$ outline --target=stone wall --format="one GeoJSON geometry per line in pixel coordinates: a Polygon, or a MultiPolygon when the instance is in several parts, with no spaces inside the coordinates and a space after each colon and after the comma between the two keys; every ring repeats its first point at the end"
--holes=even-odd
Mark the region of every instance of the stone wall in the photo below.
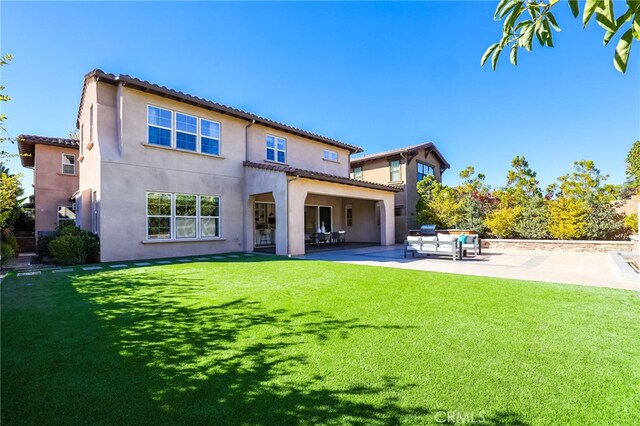
{"type": "Polygon", "coordinates": [[[630,252],[634,251],[634,241],[598,241],[576,240],[530,240],[508,239],[482,239],[482,247],[493,249],[508,249],[566,251],[584,252],[607,252],[611,251],[630,252]]]}

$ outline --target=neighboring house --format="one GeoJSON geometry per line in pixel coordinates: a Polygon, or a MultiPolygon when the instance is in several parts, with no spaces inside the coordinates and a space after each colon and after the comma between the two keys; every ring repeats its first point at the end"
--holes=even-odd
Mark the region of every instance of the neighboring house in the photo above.
{"type": "Polygon", "coordinates": [[[78,167],[79,141],[72,139],[68,139],[27,135],[20,135],[17,141],[23,167],[34,169],[34,198],[35,232],[37,237],[40,232],[54,231],[61,221],[75,221],[76,219],[73,197],[79,186],[78,167]]]}
{"type": "Polygon", "coordinates": [[[102,261],[111,261],[252,250],[258,245],[273,246],[278,255],[299,255],[305,253],[305,241],[324,224],[325,231],[346,231],[346,241],[394,244],[394,196],[398,189],[387,185],[350,179],[350,155],[363,151],[357,147],[252,114],[124,75],[118,76],[95,70],[85,76],[77,121],[81,141],[79,161],[80,178],[77,199],[79,225],[100,235],[102,261]]]}
{"type": "Polygon", "coordinates": [[[432,142],[421,144],[363,156],[351,159],[351,177],[356,180],[389,185],[398,187],[402,190],[395,194],[395,242],[402,242],[408,234],[409,230],[417,228],[421,225],[416,222],[416,207],[419,197],[417,190],[417,183],[427,175],[433,175],[437,181],[441,182],[442,173],[449,168],[449,164],[432,142]]]}

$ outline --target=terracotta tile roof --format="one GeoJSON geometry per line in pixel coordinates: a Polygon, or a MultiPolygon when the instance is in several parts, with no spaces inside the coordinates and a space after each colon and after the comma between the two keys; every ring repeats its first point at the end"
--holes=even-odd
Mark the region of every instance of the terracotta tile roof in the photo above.
{"type": "Polygon", "coordinates": [[[34,135],[23,135],[18,136],[17,140],[18,142],[19,154],[29,154],[20,156],[23,167],[33,167],[34,164],[35,144],[39,144],[79,149],[79,141],[75,139],[49,137],[34,135]]]}
{"type": "Polygon", "coordinates": [[[349,150],[352,153],[358,153],[363,151],[362,148],[352,145],[295,127],[259,116],[255,114],[188,94],[126,75],[122,74],[118,75],[107,73],[99,69],[95,69],[85,76],[76,125],[79,126],[80,116],[85,95],[87,79],[96,78],[101,81],[116,85],[121,82],[126,86],[165,97],[197,106],[245,120],[249,122],[254,121],[258,124],[283,131],[331,145],[349,150]]]}
{"type": "Polygon", "coordinates": [[[395,149],[351,158],[351,164],[352,166],[364,163],[370,161],[388,157],[392,157],[415,152],[424,149],[432,151],[440,160],[443,169],[448,169],[450,165],[432,142],[424,143],[395,149]]]}
{"type": "Polygon", "coordinates": [[[394,192],[398,192],[402,189],[382,184],[371,182],[361,181],[334,175],[324,173],[301,169],[285,165],[266,163],[257,163],[248,161],[244,161],[244,166],[253,168],[283,172],[289,175],[293,175],[306,178],[324,181],[354,186],[389,191],[394,192]]]}

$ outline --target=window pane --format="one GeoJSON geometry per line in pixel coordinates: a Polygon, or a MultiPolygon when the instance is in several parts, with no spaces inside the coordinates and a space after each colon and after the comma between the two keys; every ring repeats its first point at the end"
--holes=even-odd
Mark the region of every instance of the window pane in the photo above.
{"type": "Polygon", "coordinates": [[[286,140],[282,138],[277,138],[277,148],[280,150],[285,150],[286,148],[286,140]]]}
{"type": "Polygon", "coordinates": [[[201,237],[219,237],[219,218],[201,218],[201,237]]]}
{"type": "Polygon", "coordinates": [[[191,133],[197,133],[197,119],[194,117],[179,113],[176,113],[176,129],[181,131],[185,131],[191,133]]]}
{"type": "Polygon", "coordinates": [[[155,127],[149,126],[148,129],[149,134],[148,137],[148,143],[151,144],[166,146],[168,147],[171,146],[171,131],[167,129],[163,129],[155,127]]]}
{"type": "Polygon", "coordinates": [[[196,151],[196,135],[188,134],[189,133],[176,132],[176,148],[183,149],[192,151],[196,151]]]}
{"type": "Polygon", "coordinates": [[[219,155],[219,142],[218,140],[205,137],[201,137],[201,152],[210,154],[219,155]]]}
{"type": "Polygon", "coordinates": [[[176,216],[196,216],[196,195],[192,195],[176,194],[175,198],[175,202],[176,206],[175,208],[176,216]]]}
{"type": "Polygon", "coordinates": [[[171,233],[170,224],[171,221],[169,217],[148,217],[148,235],[149,239],[158,239],[162,238],[166,239],[170,238],[171,233]]]}
{"type": "Polygon", "coordinates": [[[148,208],[147,215],[162,215],[171,216],[171,194],[167,193],[148,193],[148,208]]]}
{"type": "Polygon", "coordinates": [[[220,125],[219,123],[206,120],[202,119],[201,122],[201,132],[202,136],[210,137],[216,139],[220,139],[220,125]]]}
{"type": "Polygon", "coordinates": [[[275,161],[275,150],[270,148],[267,148],[267,160],[274,161],[275,161]]]}
{"type": "Polygon", "coordinates": [[[171,118],[171,111],[155,107],[149,106],[148,109],[148,124],[170,128],[172,127],[171,118]]]}
{"type": "Polygon", "coordinates": [[[63,167],[63,173],[66,174],[74,174],[75,172],[75,166],[73,165],[64,164],[63,167]]]}
{"type": "Polygon", "coordinates": [[[196,238],[196,218],[176,217],[175,222],[176,220],[176,238],[196,238]]]}
{"type": "Polygon", "coordinates": [[[269,136],[269,134],[266,138],[266,143],[268,148],[275,148],[275,140],[273,136],[269,136]]]}
{"type": "Polygon", "coordinates": [[[201,203],[200,212],[201,216],[219,216],[219,198],[212,196],[200,196],[201,203]]]}
{"type": "Polygon", "coordinates": [[[63,164],[67,164],[74,165],[75,163],[75,156],[73,155],[64,154],[63,157],[63,164]]]}
{"type": "Polygon", "coordinates": [[[277,154],[277,161],[283,163],[285,162],[285,152],[281,151],[278,151],[277,154]]]}

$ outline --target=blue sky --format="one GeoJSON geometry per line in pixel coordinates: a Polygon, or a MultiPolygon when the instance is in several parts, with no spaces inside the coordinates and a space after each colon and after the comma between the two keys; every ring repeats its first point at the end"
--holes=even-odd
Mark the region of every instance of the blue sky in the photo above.
{"type": "MultiPolygon", "coordinates": [[[[640,43],[633,46],[627,75],[619,74],[612,66],[614,46],[602,47],[602,30],[593,21],[585,31],[578,20],[573,19],[566,4],[557,5],[556,16],[563,31],[555,36],[555,49],[534,48],[532,55],[521,51],[519,67],[510,66],[506,54],[495,72],[478,65],[485,48],[499,39],[501,26],[491,18],[497,1],[396,3],[221,3],[79,2],[45,3],[1,2],[1,51],[14,54],[15,60],[2,70],[2,83],[13,99],[1,107],[8,117],[7,128],[13,136],[23,133],[65,137],[74,127],[83,76],[96,67],[108,72],[127,74],[245,110],[363,147],[367,153],[429,141],[434,142],[453,167],[443,175],[445,183],[456,185],[458,172],[469,164],[487,175],[488,184],[503,186],[510,160],[516,155],[525,155],[544,187],[569,170],[574,160],[590,159],[617,184],[624,180],[624,160],[632,142],[640,138],[640,43]]],[[[26,187],[31,186],[31,172],[27,170],[26,187]]]]}

